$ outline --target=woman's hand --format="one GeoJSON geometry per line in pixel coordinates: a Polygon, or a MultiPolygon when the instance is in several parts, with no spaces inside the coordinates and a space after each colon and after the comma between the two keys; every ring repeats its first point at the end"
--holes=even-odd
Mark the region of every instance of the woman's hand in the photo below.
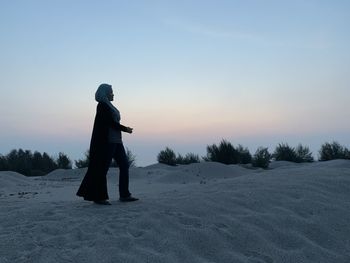
{"type": "Polygon", "coordinates": [[[128,126],[126,132],[131,134],[133,132],[133,128],[129,127],[128,126]]]}

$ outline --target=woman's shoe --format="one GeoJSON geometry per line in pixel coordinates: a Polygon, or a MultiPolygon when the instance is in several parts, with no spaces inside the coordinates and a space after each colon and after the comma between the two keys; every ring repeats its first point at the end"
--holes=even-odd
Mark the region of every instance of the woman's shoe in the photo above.
{"type": "Polygon", "coordinates": [[[106,200],[95,200],[93,201],[95,204],[104,205],[111,205],[111,203],[106,200]]]}
{"type": "Polygon", "coordinates": [[[119,201],[120,200],[122,202],[131,202],[139,200],[140,199],[130,196],[126,197],[120,197],[119,201]]]}

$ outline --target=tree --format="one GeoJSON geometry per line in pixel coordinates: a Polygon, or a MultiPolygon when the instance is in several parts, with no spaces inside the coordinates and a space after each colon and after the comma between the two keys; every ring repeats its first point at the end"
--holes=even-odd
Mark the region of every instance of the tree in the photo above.
{"type": "Polygon", "coordinates": [[[58,168],[63,169],[71,169],[72,167],[72,163],[71,161],[64,153],[60,152],[58,157],[56,161],[57,165],[58,168]]]}
{"type": "Polygon", "coordinates": [[[2,155],[0,155],[0,171],[4,171],[8,170],[8,163],[6,157],[2,155]]]}
{"type": "Polygon", "coordinates": [[[176,160],[176,164],[185,164],[183,165],[194,163],[199,163],[200,161],[200,159],[198,155],[193,153],[188,153],[184,156],[183,156],[180,154],[177,155],[176,160]]]}
{"type": "Polygon", "coordinates": [[[166,149],[161,151],[158,155],[157,158],[158,162],[161,163],[174,166],[176,165],[176,155],[174,151],[168,147],[166,147],[166,149]]]}
{"type": "Polygon", "coordinates": [[[78,168],[83,168],[88,167],[90,158],[90,154],[88,149],[85,153],[85,157],[84,159],[80,159],[77,161],[75,161],[75,166],[78,168]]]}
{"type": "Polygon", "coordinates": [[[44,152],[42,156],[42,171],[48,173],[58,168],[58,167],[54,160],[45,152],[44,152]]]}
{"type": "Polygon", "coordinates": [[[214,144],[212,145],[208,145],[207,148],[207,156],[203,158],[206,161],[218,162],[226,164],[235,164],[239,163],[239,154],[238,152],[231,143],[225,140],[222,140],[218,146],[214,144]]]}
{"type": "Polygon", "coordinates": [[[243,146],[239,144],[237,148],[236,149],[237,153],[238,152],[239,159],[239,163],[244,164],[246,164],[251,163],[252,159],[252,157],[248,149],[249,148],[244,148],[243,146]]]}
{"type": "Polygon", "coordinates": [[[268,168],[271,158],[271,154],[268,152],[268,148],[259,147],[254,155],[252,159],[252,166],[255,167],[260,167],[266,169],[268,168]]]}
{"type": "Polygon", "coordinates": [[[299,163],[300,162],[313,162],[314,160],[313,155],[312,157],[312,152],[310,152],[309,147],[305,147],[300,144],[295,148],[296,155],[299,163]]]}
{"type": "Polygon", "coordinates": [[[297,156],[294,148],[290,147],[287,143],[280,143],[276,148],[273,154],[273,158],[274,157],[276,161],[285,161],[296,162],[297,160],[297,156]]]}
{"type": "Polygon", "coordinates": [[[321,161],[325,161],[337,159],[350,159],[350,157],[349,150],[345,147],[340,145],[338,142],[334,141],[331,143],[329,143],[327,142],[322,145],[320,150],[319,151],[319,160],[321,161]]]}

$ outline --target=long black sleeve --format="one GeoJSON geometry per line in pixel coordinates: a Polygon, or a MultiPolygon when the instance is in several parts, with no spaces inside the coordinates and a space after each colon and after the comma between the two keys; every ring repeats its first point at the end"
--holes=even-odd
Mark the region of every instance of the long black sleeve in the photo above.
{"type": "Polygon", "coordinates": [[[125,126],[119,123],[115,122],[113,118],[112,113],[108,105],[104,103],[99,103],[97,110],[101,115],[103,119],[103,120],[107,125],[116,129],[125,132],[127,132],[128,128],[125,126]]]}

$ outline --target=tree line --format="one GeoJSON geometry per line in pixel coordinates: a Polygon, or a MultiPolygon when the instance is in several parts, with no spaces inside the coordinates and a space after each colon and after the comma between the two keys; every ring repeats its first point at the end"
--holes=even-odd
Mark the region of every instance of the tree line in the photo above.
{"type": "MultiPolygon", "coordinates": [[[[230,142],[226,140],[222,140],[219,145],[213,144],[206,147],[207,152],[206,156],[201,157],[193,153],[189,153],[184,156],[175,153],[171,148],[167,147],[158,154],[157,159],[159,163],[170,165],[184,164],[204,162],[219,162],[225,164],[241,164],[245,165],[249,164],[253,167],[260,167],[266,169],[272,160],[279,161],[288,161],[298,163],[315,161],[312,153],[308,147],[300,144],[295,147],[291,147],[286,143],[279,143],[272,154],[269,152],[267,147],[259,147],[253,155],[249,152],[248,148],[241,145],[235,146],[230,142]]],[[[350,151],[347,147],[340,145],[337,141],[330,142],[332,143],[327,142],[322,145],[318,153],[319,154],[318,161],[325,161],[337,159],[350,159],[350,151]]]]}
{"type": "MultiPolygon", "coordinates": [[[[56,157],[51,156],[45,152],[41,153],[37,151],[24,150],[20,148],[11,150],[7,155],[0,155],[0,171],[13,171],[28,176],[42,176],[47,174],[54,170],[59,169],[72,169],[73,163],[69,157],[65,154],[63,152],[59,152],[58,156],[56,157]]],[[[75,160],[74,163],[76,168],[81,168],[88,167],[90,158],[89,155],[89,150],[87,150],[83,159],[75,160]]],[[[126,151],[130,166],[135,166],[135,162],[136,158],[134,154],[126,147],[126,151]]],[[[111,167],[117,167],[116,162],[112,160],[111,167]]]]}
{"type": "Polygon", "coordinates": [[[33,153],[29,150],[18,149],[14,149],[6,155],[0,155],[0,171],[14,171],[23,174],[27,176],[41,176],[46,174],[56,169],[72,169],[72,161],[68,158],[66,154],[60,152],[56,158],[51,156],[45,152],[43,153],[36,151],[33,153]]]}
{"type": "MultiPolygon", "coordinates": [[[[186,164],[203,162],[207,161],[218,162],[226,164],[251,164],[252,167],[268,168],[271,161],[287,161],[299,163],[304,162],[311,162],[315,161],[311,151],[307,147],[300,144],[296,147],[292,147],[285,143],[280,143],[271,154],[266,147],[259,147],[253,155],[249,152],[248,148],[239,145],[235,147],[228,140],[222,140],[219,145],[213,144],[207,146],[207,155],[200,158],[198,154],[190,153],[185,155],[177,154],[171,149],[167,147],[158,154],[157,158],[158,162],[170,165],[186,164]]],[[[34,153],[29,150],[18,149],[14,149],[6,155],[0,155],[0,171],[14,171],[27,176],[42,176],[56,169],[72,169],[73,163],[66,154],[60,152],[57,157],[53,157],[45,152],[43,153],[36,151],[34,153]]],[[[326,161],[336,159],[350,159],[350,150],[346,147],[334,141],[330,143],[328,142],[324,143],[319,151],[319,156],[318,161],[326,161]]],[[[89,163],[89,151],[87,150],[83,159],[74,161],[75,167],[80,168],[88,167],[89,163]]],[[[135,166],[136,157],[128,148],[126,151],[130,166],[135,166]]],[[[113,161],[110,167],[117,167],[117,164],[113,161]]]]}

